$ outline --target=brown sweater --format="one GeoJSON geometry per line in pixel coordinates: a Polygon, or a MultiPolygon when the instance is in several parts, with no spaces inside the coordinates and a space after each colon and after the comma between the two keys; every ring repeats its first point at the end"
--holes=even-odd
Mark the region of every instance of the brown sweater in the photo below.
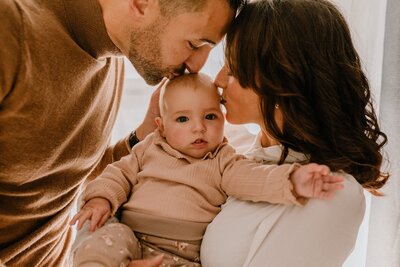
{"type": "MultiPolygon", "coordinates": [[[[204,227],[200,232],[204,233],[207,223],[211,222],[220,210],[228,195],[244,200],[250,200],[256,202],[262,201],[272,203],[302,205],[302,198],[298,200],[293,194],[293,186],[289,179],[289,175],[300,164],[267,165],[245,158],[241,155],[236,154],[231,146],[224,142],[213,152],[209,152],[201,159],[196,159],[183,154],[171,147],[159,133],[156,131],[132,149],[131,154],[112,164],[108,165],[104,172],[87,186],[84,195],[84,201],[97,197],[107,198],[110,202],[113,215],[122,204],[122,221],[129,226],[136,225],[145,233],[170,238],[169,233],[158,233],[159,223],[151,225],[143,225],[133,216],[128,213],[145,215],[149,218],[153,217],[160,222],[166,219],[188,222],[203,223],[204,227]],[[125,220],[132,217],[133,222],[125,220]]],[[[193,236],[189,232],[189,236],[173,237],[177,239],[193,240],[193,236]]],[[[132,227],[138,231],[137,227],[132,227]]]]}
{"type": "Polygon", "coordinates": [[[0,0],[0,7],[0,262],[8,266],[63,266],[71,236],[68,226],[70,210],[84,180],[98,166],[99,171],[108,163],[128,153],[126,141],[122,140],[113,148],[107,148],[122,93],[123,63],[120,52],[107,35],[98,0],[0,0]]]}

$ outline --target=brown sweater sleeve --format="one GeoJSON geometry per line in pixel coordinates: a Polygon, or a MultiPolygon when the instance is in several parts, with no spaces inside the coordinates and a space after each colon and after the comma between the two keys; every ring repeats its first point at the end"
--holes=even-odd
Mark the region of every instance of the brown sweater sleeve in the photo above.
{"type": "Polygon", "coordinates": [[[88,184],[84,192],[83,201],[86,202],[91,199],[97,197],[105,198],[110,201],[112,214],[113,216],[119,207],[128,200],[133,187],[137,182],[137,175],[141,168],[141,159],[148,146],[152,143],[153,135],[149,135],[146,139],[134,146],[130,154],[121,158],[120,160],[108,165],[102,173],[98,177],[88,184]]]}
{"type": "Polygon", "coordinates": [[[0,23],[0,43],[1,41],[0,50],[0,104],[3,100],[11,90],[17,78],[17,74],[21,59],[21,45],[23,29],[19,12],[13,3],[0,4],[0,12],[1,16],[0,23]]]}
{"type": "Polygon", "coordinates": [[[304,205],[304,199],[295,197],[293,193],[293,185],[289,179],[290,174],[300,165],[296,163],[292,164],[272,165],[263,164],[243,157],[243,156],[235,154],[234,149],[228,146],[222,149],[220,157],[221,163],[220,163],[222,175],[221,185],[226,194],[242,200],[248,200],[256,202],[262,201],[279,204],[289,204],[304,205]]]}
{"type": "Polygon", "coordinates": [[[131,149],[130,148],[128,141],[129,136],[126,137],[120,140],[115,144],[107,148],[103,156],[100,161],[95,168],[90,174],[88,177],[87,182],[91,181],[101,174],[103,170],[107,167],[107,165],[117,161],[121,159],[123,157],[129,154],[131,149]]]}

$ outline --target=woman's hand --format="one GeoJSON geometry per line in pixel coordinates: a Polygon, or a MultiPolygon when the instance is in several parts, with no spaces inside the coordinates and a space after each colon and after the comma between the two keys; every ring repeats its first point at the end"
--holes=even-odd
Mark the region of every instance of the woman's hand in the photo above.
{"type": "Polygon", "coordinates": [[[150,259],[142,260],[135,260],[131,262],[128,266],[129,267],[157,267],[161,266],[163,259],[163,255],[159,255],[159,256],[150,259]]]}
{"type": "Polygon", "coordinates": [[[298,196],[309,198],[329,199],[334,196],[334,192],[338,190],[343,189],[343,177],[334,176],[332,175],[328,166],[311,163],[301,166],[293,172],[290,176],[290,178],[293,184],[295,192],[298,196]]]}
{"type": "Polygon", "coordinates": [[[98,198],[93,198],[86,202],[82,209],[74,216],[69,225],[74,225],[78,221],[77,229],[80,230],[86,221],[88,220],[92,221],[90,223],[89,231],[92,232],[98,228],[104,225],[104,224],[111,215],[111,209],[110,202],[104,198],[96,197],[98,198]]]}

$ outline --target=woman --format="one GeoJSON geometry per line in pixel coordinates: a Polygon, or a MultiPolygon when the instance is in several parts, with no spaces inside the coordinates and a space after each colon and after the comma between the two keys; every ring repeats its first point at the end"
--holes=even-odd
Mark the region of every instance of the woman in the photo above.
{"type": "Polygon", "coordinates": [[[377,189],[382,188],[389,176],[380,172],[382,160],[381,149],[386,142],[386,135],[380,131],[371,101],[368,81],[361,69],[360,61],[352,43],[348,27],[343,17],[333,4],[325,0],[260,0],[249,4],[241,11],[227,35],[226,50],[226,65],[217,76],[215,84],[223,89],[222,100],[226,108],[226,120],[232,124],[255,123],[262,129],[246,156],[278,164],[297,161],[302,162],[310,161],[328,165],[331,169],[342,174],[345,179],[345,189],[339,192],[331,201],[311,200],[303,207],[299,207],[247,202],[231,198],[207,229],[201,249],[202,266],[267,266],[280,267],[341,266],[353,248],[364,213],[365,203],[362,187],[377,195],[377,189]]]}

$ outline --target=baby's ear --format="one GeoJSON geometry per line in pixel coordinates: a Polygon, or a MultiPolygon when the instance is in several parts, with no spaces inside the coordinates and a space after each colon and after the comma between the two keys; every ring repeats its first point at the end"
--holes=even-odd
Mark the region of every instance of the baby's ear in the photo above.
{"type": "Polygon", "coordinates": [[[164,137],[164,129],[163,122],[161,117],[156,117],[155,120],[155,122],[158,127],[158,129],[163,137],[164,137]]]}

